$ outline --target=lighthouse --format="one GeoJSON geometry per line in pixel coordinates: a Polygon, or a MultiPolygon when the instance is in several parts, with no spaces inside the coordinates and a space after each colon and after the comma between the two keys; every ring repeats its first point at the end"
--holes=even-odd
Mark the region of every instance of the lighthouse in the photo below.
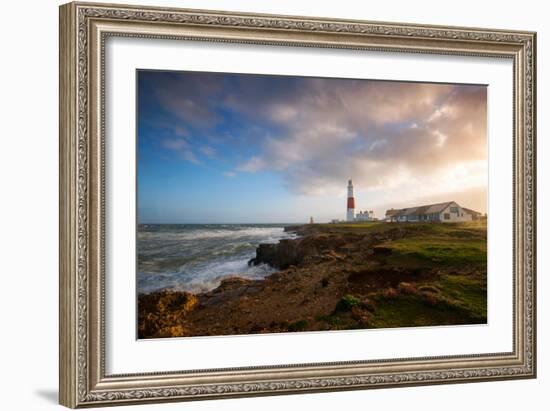
{"type": "Polygon", "coordinates": [[[353,222],[355,219],[355,202],[354,197],[352,180],[350,179],[348,182],[348,188],[347,186],[348,191],[347,200],[347,211],[346,220],[349,222],[353,222]]]}

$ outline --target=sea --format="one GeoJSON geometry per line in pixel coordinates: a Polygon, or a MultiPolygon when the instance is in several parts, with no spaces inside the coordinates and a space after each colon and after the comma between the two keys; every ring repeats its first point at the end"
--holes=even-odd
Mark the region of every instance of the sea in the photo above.
{"type": "Polygon", "coordinates": [[[137,289],[138,293],[149,293],[165,289],[185,291],[196,293],[205,292],[218,287],[223,279],[235,275],[250,279],[261,279],[277,270],[268,265],[248,266],[249,259],[255,257],[257,246],[261,243],[276,243],[283,238],[294,238],[296,234],[284,232],[285,224],[139,224],[137,234],[137,289]]]}

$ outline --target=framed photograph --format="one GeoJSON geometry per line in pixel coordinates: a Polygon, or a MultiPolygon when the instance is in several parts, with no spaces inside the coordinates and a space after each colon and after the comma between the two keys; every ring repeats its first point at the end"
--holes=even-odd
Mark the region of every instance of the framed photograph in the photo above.
{"type": "Polygon", "coordinates": [[[532,32],[404,24],[69,2],[60,11],[60,403],[70,408],[93,406],[527,378],[536,377],[535,283],[536,35],[532,32]]]}

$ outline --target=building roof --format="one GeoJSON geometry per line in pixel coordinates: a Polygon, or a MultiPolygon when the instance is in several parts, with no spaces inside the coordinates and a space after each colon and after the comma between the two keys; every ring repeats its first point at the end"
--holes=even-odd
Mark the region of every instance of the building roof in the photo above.
{"type": "Polygon", "coordinates": [[[481,213],[474,210],[463,207],[462,208],[463,210],[470,214],[475,215],[481,215],[481,213]]]}
{"type": "Polygon", "coordinates": [[[391,209],[386,211],[386,216],[394,217],[398,216],[419,215],[424,215],[442,212],[445,209],[451,204],[455,203],[453,200],[448,202],[440,203],[426,205],[407,208],[401,209],[391,209]]]}
{"type": "MultiPolygon", "coordinates": [[[[453,201],[446,202],[426,205],[419,206],[400,209],[390,209],[386,211],[386,217],[394,217],[414,215],[426,215],[430,214],[439,213],[446,209],[449,205],[454,204],[458,204],[453,201]]],[[[478,212],[467,208],[461,207],[464,211],[470,214],[475,215],[473,214],[482,215],[478,212]]]]}

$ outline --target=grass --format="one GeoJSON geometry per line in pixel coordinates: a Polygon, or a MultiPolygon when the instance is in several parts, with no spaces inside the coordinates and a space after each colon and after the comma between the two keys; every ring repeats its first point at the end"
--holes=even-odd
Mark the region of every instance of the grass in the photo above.
{"type": "Polygon", "coordinates": [[[381,298],[379,301],[378,308],[371,322],[371,328],[386,328],[439,325],[466,323],[471,323],[475,321],[468,310],[458,305],[453,304],[443,300],[434,305],[428,304],[425,298],[420,295],[401,295],[391,301],[386,301],[382,304],[381,298]]]}
{"type": "Polygon", "coordinates": [[[335,311],[340,312],[349,311],[354,307],[358,306],[362,303],[360,301],[357,297],[348,294],[343,296],[337,304],[335,310],[335,311]]]}
{"type": "MultiPolygon", "coordinates": [[[[487,278],[486,274],[487,258],[486,220],[464,223],[429,224],[419,223],[397,224],[379,223],[335,224],[336,229],[353,229],[359,232],[363,230],[375,233],[397,228],[405,233],[396,239],[386,241],[377,245],[392,250],[389,254],[377,257],[381,265],[380,276],[385,270],[398,269],[406,270],[416,269],[426,273],[433,273],[422,280],[408,279],[396,286],[378,290],[368,297],[373,299],[376,307],[368,322],[368,328],[382,328],[460,324],[476,324],[485,323],[487,318],[487,278]]],[[[340,329],[353,328],[349,311],[361,309],[360,297],[347,294],[340,299],[333,313],[321,319],[332,326],[340,329]]]]}
{"type": "Polygon", "coordinates": [[[441,266],[478,267],[486,266],[487,254],[486,221],[474,221],[465,223],[429,224],[406,224],[406,230],[412,234],[398,240],[381,244],[383,246],[391,249],[396,260],[401,257],[417,259],[421,262],[436,263],[441,266]]]}
{"type": "Polygon", "coordinates": [[[359,234],[370,234],[383,233],[393,230],[403,230],[403,238],[390,242],[379,244],[380,246],[390,248],[393,252],[393,259],[415,259],[419,262],[435,262],[446,266],[468,264],[481,265],[486,264],[487,245],[486,240],[486,219],[461,223],[396,223],[374,222],[326,224],[318,225],[330,232],[355,232],[359,234]]]}
{"type": "Polygon", "coordinates": [[[400,291],[399,295],[388,298],[383,294],[376,296],[377,307],[376,314],[373,319],[371,326],[375,328],[386,327],[419,326],[454,324],[476,324],[485,323],[487,318],[487,296],[485,276],[481,275],[470,276],[461,274],[456,275],[444,274],[436,281],[426,284],[420,284],[414,289],[408,289],[407,292],[400,291]]]}
{"type": "Polygon", "coordinates": [[[486,263],[486,252],[487,248],[485,239],[464,239],[441,237],[428,237],[426,238],[420,237],[418,238],[409,238],[395,241],[391,243],[383,244],[383,246],[390,248],[395,253],[427,261],[443,264],[449,266],[457,266],[465,264],[472,265],[478,265],[486,263]]]}
{"type": "Polygon", "coordinates": [[[318,225],[321,226],[338,229],[342,228],[343,229],[357,229],[373,231],[382,231],[385,229],[391,228],[391,225],[384,222],[359,222],[357,223],[349,223],[321,224],[318,225]]]}
{"type": "Polygon", "coordinates": [[[486,319],[487,315],[487,300],[486,277],[480,276],[480,278],[473,278],[460,275],[449,275],[441,276],[439,283],[442,294],[449,299],[464,307],[474,318],[486,319]]]}
{"type": "Polygon", "coordinates": [[[398,223],[376,222],[339,223],[321,224],[316,224],[315,226],[331,230],[345,229],[347,231],[351,229],[363,231],[382,232],[397,228],[402,228],[413,231],[417,231],[425,233],[449,233],[464,230],[468,231],[475,230],[482,232],[486,232],[486,220],[483,219],[474,221],[457,223],[398,223]]]}

